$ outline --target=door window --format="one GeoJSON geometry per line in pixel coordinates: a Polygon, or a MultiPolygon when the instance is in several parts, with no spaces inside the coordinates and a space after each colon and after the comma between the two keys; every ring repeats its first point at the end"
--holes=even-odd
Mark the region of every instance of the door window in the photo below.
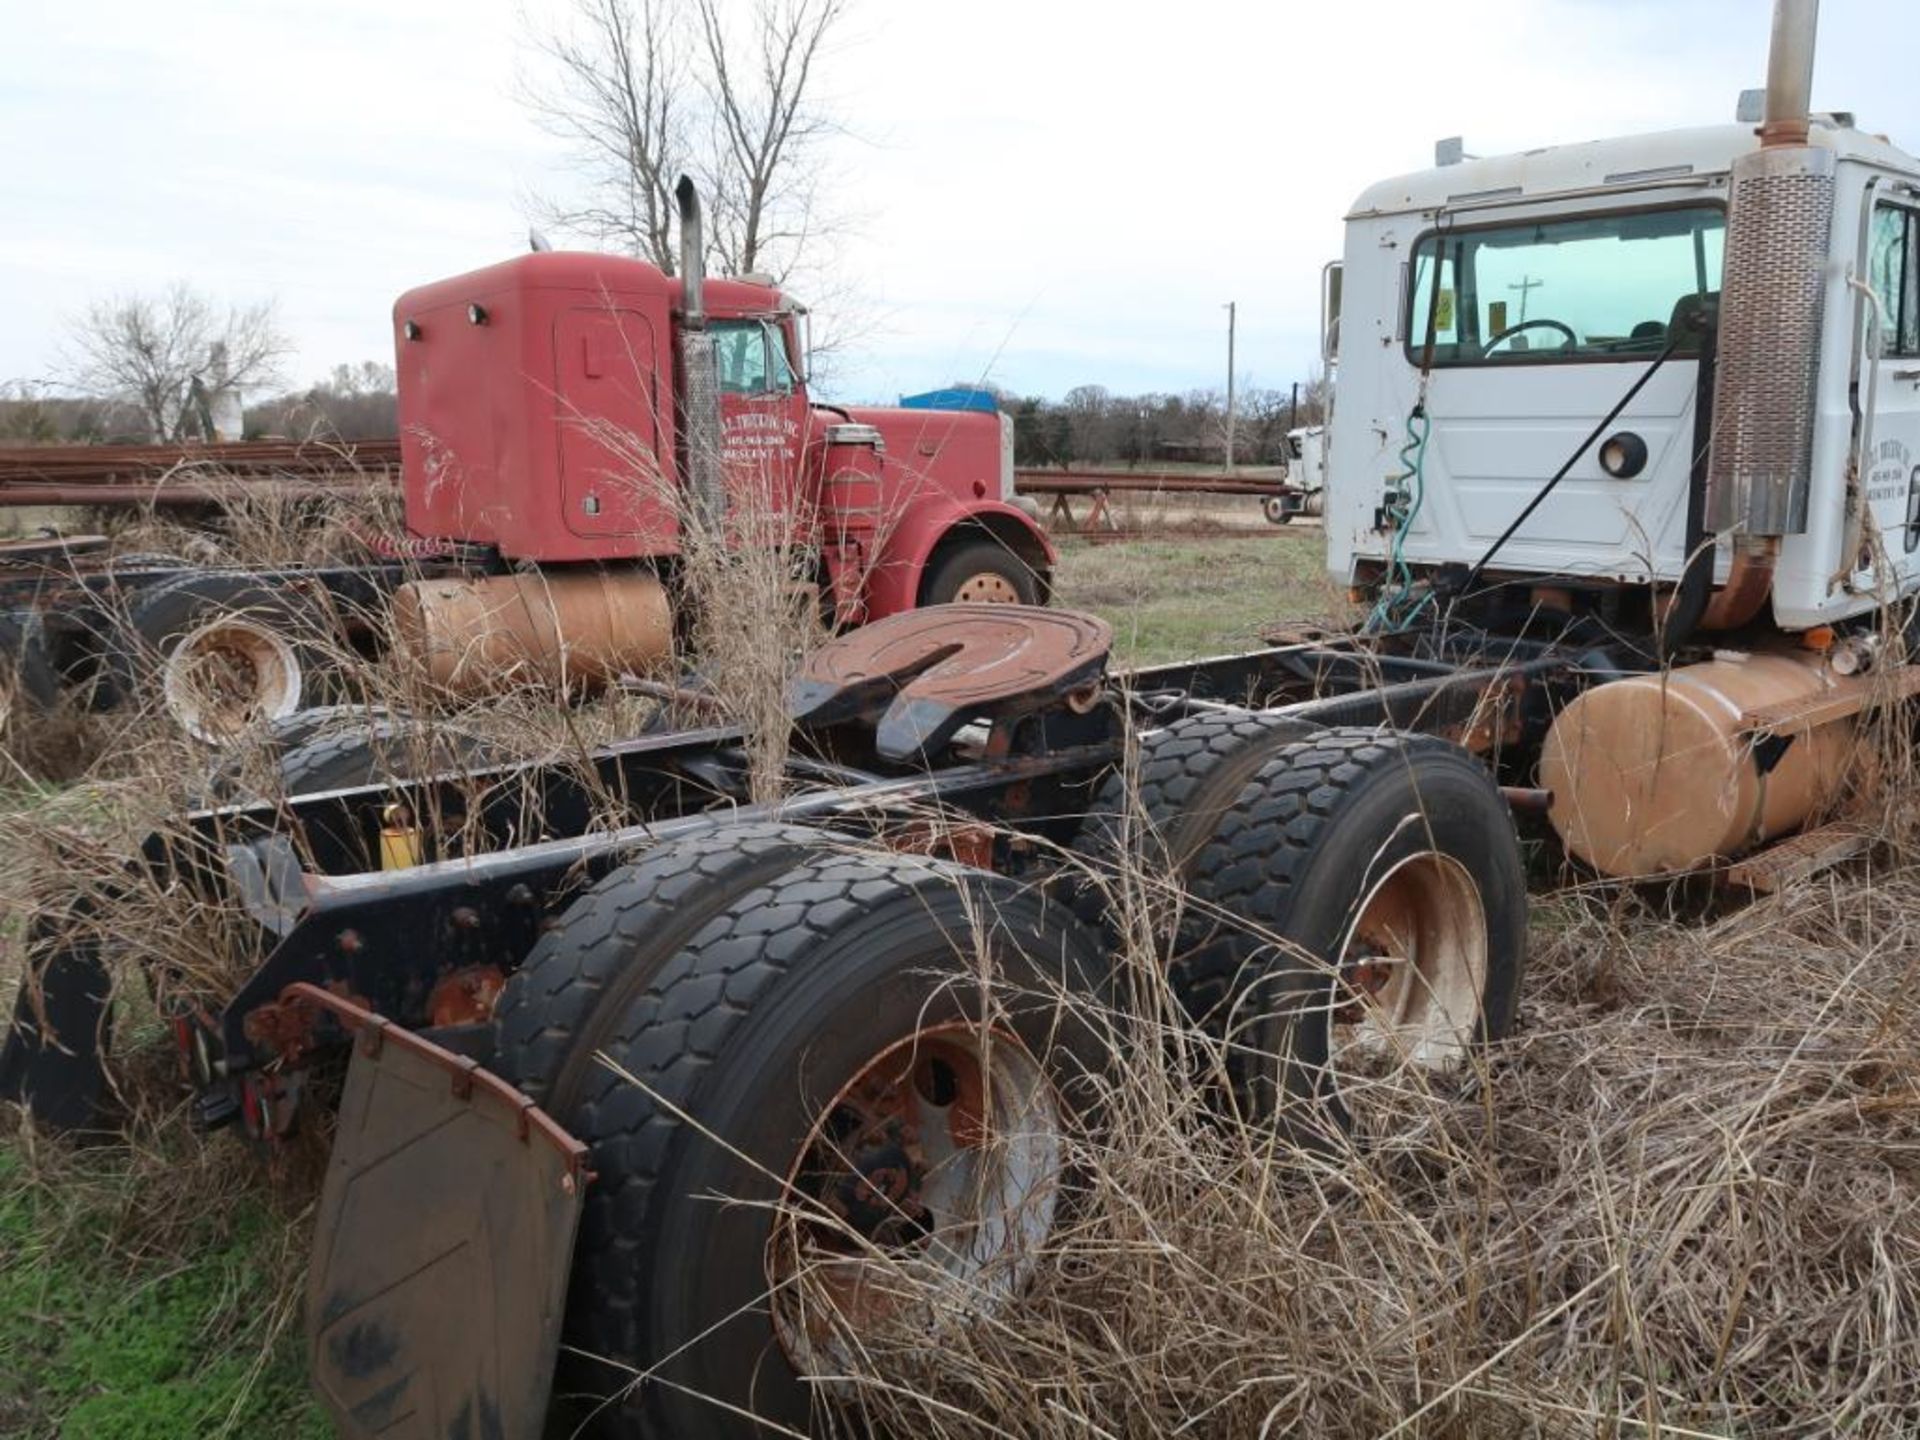
{"type": "Polygon", "coordinates": [[[1421,364],[1431,334],[1434,365],[1496,365],[1643,358],[1663,350],[1677,305],[1689,297],[1718,291],[1724,252],[1725,212],[1718,206],[1699,206],[1430,233],[1416,244],[1404,331],[1409,358],[1421,364]]]}
{"type": "Polygon", "coordinates": [[[1920,355],[1920,212],[1884,204],[1875,208],[1869,247],[1869,276],[1879,302],[1882,355],[1907,357],[1920,355]]]}
{"type": "Polygon", "coordinates": [[[781,335],[776,328],[760,319],[719,321],[713,324],[721,388],[724,393],[748,395],[785,394],[794,389],[794,379],[781,335]]]}

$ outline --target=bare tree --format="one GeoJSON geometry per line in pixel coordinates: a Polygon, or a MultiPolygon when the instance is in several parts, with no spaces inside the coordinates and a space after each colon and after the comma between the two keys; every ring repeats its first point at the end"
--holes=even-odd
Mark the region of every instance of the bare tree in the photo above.
{"type": "Polygon", "coordinates": [[[547,88],[529,90],[527,98],[545,129],[570,144],[585,183],[586,199],[580,205],[543,204],[549,221],[651,261],[669,275],[675,272],[676,254],[670,230],[674,209],[672,189],[678,174],[692,165],[685,144],[683,111],[691,83],[678,0],[620,0],[577,0],[574,27],[543,36],[536,42],[554,71],[547,88]]]}
{"type": "Polygon", "coordinates": [[[528,94],[543,127],[570,143],[587,193],[580,205],[544,205],[548,220],[648,259],[671,273],[676,261],[669,230],[672,183],[682,170],[697,175],[705,192],[710,258],[722,271],[788,277],[823,229],[816,208],[825,142],[838,127],[816,98],[820,61],[850,0],[577,0],[573,26],[535,42],[550,62],[546,86],[528,94]]]}
{"type": "Polygon", "coordinates": [[[153,436],[163,439],[183,438],[204,415],[209,399],[278,382],[280,362],[291,350],[278,328],[272,303],[223,307],[181,281],[159,296],[126,296],[94,304],[75,326],[70,339],[70,379],[92,395],[122,399],[137,407],[153,436]]]}
{"type": "Polygon", "coordinates": [[[707,66],[704,75],[716,138],[707,167],[715,243],[738,273],[766,270],[782,276],[791,270],[816,227],[815,203],[820,173],[815,161],[820,144],[838,127],[813,101],[811,85],[824,43],[846,12],[846,0],[755,0],[739,33],[731,33],[719,0],[695,0],[707,66]]]}

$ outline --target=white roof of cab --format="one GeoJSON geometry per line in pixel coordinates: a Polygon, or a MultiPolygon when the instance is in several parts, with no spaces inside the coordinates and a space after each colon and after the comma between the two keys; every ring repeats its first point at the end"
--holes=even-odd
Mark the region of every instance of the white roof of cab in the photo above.
{"type": "MultiPolygon", "coordinates": [[[[1347,218],[1433,210],[1472,199],[1500,197],[1534,198],[1668,176],[1725,174],[1737,156],[1758,146],[1756,131],[1749,125],[1727,124],[1555,146],[1420,171],[1378,182],[1360,194],[1347,218]]],[[[1920,163],[1884,140],[1855,129],[1838,127],[1827,117],[1815,115],[1810,143],[1833,149],[1842,159],[1859,159],[1911,174],[1920,173],[1920,163]]]]}

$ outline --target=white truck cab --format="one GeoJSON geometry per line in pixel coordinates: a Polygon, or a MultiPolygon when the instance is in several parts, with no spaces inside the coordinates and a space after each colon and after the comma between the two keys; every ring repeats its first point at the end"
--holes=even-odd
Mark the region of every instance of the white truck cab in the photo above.
{"type": "Polygon", "coordinates": [[[1564,146],[1443,165],[1369,186],[1351,207],[1335,298],[1338,376],[1326,474],[1329,567],[1335,579],[1383,598],[1376,614],[1390,625],[1416,608],[1415,593],[1547,586],[1555,596],[1640,592],[1643,607],[1681,586],[1694,556],[1707,627],[1733,628],[1762,619],[1795,631],[1869,612],[1920,585],[1920,162],[1841,115],[1801,115],[1804,130],[1766,144],[1752,124],[1733,124],[1564,146]],[[1743,584],[1756,606],[1723,597],[1743,584]],[[1709,582],[1726,603],[1704,605],[1709,582]]]}

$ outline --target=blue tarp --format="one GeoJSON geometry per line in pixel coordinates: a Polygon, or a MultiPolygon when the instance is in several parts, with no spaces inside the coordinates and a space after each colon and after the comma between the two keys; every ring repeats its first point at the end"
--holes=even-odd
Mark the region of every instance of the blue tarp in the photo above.
{"type": "Polygon", "coordinates": [[[973,387],[949,387],[900,398],[900,407],[912,409],[993,412],[998,409],[992,391],[973,387]]]}

